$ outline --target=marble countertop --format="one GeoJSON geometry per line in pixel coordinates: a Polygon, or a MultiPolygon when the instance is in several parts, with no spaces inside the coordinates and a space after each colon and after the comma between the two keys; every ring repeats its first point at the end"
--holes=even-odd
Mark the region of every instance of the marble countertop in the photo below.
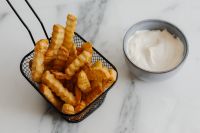
{"type": "MultiPolygon", "coordinates": [[[[47,105],[44,99],[33,88],[20,73],[19,65],[23,56],[33,49],[33,45],[27,32],[9,7],[6,2],[2,0],[0,6],[0,74],[0,81],[1,85],[0,90],[0,132],[3,133],[50,133],[140,133],[200,133],[200,86],[199,82],[200,64],[200,56],[199,52],[200,48],[199,42],[200,32],[200,0],[148,0],[75,0],[61,0],[57,1],[39,0],[30,1],[34,8],[38,13],[44,23],[49,35],[51,35],[52,25],[56,23],[65,24],[66,15],[71,12],[78,16],[78,23],[77,32],[87,40],[92,41],[95,47],[117,67],[119,74],[119,78],[117,83],[108,94],[105,101],[102,106],[86,119],[80,123],[72,124],[67,122],[51,109],[47,105]],[[125,62],[122,49],[122,42],[125,33],[131,25],[144,19],[160,19],[168,21],[179,27],[184,33],[188,40],[190,51],[187,60],[181,70],[173,77],[167,80],[159,82],[143,82],[135,79],[130,73],[125,62]]],[[[11,0],[29,26],[34,34],[35,39],[44,38],[40,26],[26,5],[24,1],[19,1],[11,0]]]]}

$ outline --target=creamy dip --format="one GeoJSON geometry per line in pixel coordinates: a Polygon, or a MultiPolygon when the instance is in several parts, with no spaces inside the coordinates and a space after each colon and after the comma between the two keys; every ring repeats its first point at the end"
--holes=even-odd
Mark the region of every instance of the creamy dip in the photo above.
{"type": "Polygon", "coordinates": [[[184,50],[184,46],[183,44],[177,36],[176,38],[166,30],[161,31],[159,30],[151,30],[153,31],[147,30],[143,30],[141,31],[137,31],[129,38],[127,48],[127,54],[130,60],[137,66],[148,71],[154,72],[165,71],[172,69],[180,63],[183,57],[184,50]]]}

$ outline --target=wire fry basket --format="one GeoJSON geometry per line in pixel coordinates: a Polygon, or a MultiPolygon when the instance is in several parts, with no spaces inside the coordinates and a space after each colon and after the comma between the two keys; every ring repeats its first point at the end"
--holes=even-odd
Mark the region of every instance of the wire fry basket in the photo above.
{"type": "MultiPolygon", "coordinates": [[[[34,82],[31,77],[30,63],[29,63],[31,59],[32,60],[34,53],[34,51],[32,51],[23,57],[23,58],[20,64],[20,70],[22,74],[27,80],[43,97],[59,114],[63,116],[63,118],[69,122],[73,122],[73,123],[82,121],[84,119],[97,109],[103,102],[105,98],[108,91],[110,90],[117,80],[117,78],[116,77],[116,81],[98,97],[84,109],[80,112],[72,115],[65,114],[60,111],[51,104],[46,98],[39,90],[39,86],[38,83],[34,82]]],[[[94,52],[92,58],[92,62],[96,62],[97,60],[102,61],[103,65],[109,68],[111,68],[115,70],[117,73],[117,71],[114,65],[111,63],[101,54],[94,48],[93,47],[94,52]]],[[[35,42],[31,32],[30,31],[28,27],[24,22],[16,11],[15,9],[9,1],[10,0],[6,0],[19,19],[25,27],[29,33],[30,36],[33,42],[34,45],[35,43],[35,42]]],[[[81,47],[81,46],[86,40],[82,38],[79,34],[75,33],[74,39],[74,43],[78,46],[76,47],[81,47]]],[[[27,0],[25,0],[25,1],[31,10],[37,18],[40,23],[47,38],[50,41],[46,31],[42,22],[27,0]]],[[[118,78],[118,73],[117,76],[118,78]]]]}

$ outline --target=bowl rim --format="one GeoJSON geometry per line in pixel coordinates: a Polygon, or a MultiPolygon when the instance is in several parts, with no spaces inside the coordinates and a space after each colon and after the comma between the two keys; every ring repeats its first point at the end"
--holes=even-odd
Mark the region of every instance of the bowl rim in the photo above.
{"type": "MultiPolygon", "coordinates": [[[[142,20],[132,25],[126,32],[123,39],[123,52],[126,58],[129,62],[130,63],[135,67],[140,70],[150,74],[162,74],[167,73],[173,71],[183,64],[183,63],[186,59],[188,55],[189,51],[188,42],[186,36],[184,34],[178,27],[171,23],[164,20],[156,19],[144,19],[146,20],[142,20]],[[142,68],[138,66],[130,60],[127,54],[125,48],[126,50],[125,44],[126,38],[128,34],[132,29],[133,28],[137,25],[142,23],[146,23],[144,22],[154,22],[163,23],[167,25],[169,25],[173,28],[177,30],[179,32],[180,32],[185,42],[184,45],[184,53],[183,57],[179,63],[174,67],[168,70],[164,71],[150,71],[142,68]]],[[[182,43],[184,42],[182,41],[181,41],[182,43]]]]}

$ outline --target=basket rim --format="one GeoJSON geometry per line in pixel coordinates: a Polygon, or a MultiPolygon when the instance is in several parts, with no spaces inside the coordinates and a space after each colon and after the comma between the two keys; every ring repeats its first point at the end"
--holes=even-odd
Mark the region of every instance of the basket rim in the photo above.
{"type": "MultiPolygon", "coordinates": [[[[34,52],[34,50],[31,51],[23,57],[20,63],[20,70],[22,74],[29,83],[34,87],[47,102],[59,113],[63,116],[66,117],[70,117],[77,116],[84,112],[86,110],[98,99],[105,94],[106,95],[108,91],[112,88],[117,81],[118,79],[118,72],[115,66],[99,52],[93,47],[93,50],[103,58],[108,64],[112,66],[112,68],[116,71],[117,75],[116,74],[116,79],[109,88],[108,88],[100,95],[92,102],[86,106],[83,110],[75,114],[65,114],[59,110],[50,102],[49,101],[39,90],[37,86],[33,84],[31,80],[29,80],[27,76],[25,74],[23,70],[23,64],[24,60],[34,52]]],[[[75,31],[75,35],[79,37],[82,41],[87,42],[86,40],[77,33],[75,31]]],[[[79,122],[80,121],[77,121],[73,123],[79,122]]],[[[72,121],[67,120],[67,121],[72,122],[72,121]]],[[[88,116],[89,116],[88,114],[85,118],[88,116]]]]}

